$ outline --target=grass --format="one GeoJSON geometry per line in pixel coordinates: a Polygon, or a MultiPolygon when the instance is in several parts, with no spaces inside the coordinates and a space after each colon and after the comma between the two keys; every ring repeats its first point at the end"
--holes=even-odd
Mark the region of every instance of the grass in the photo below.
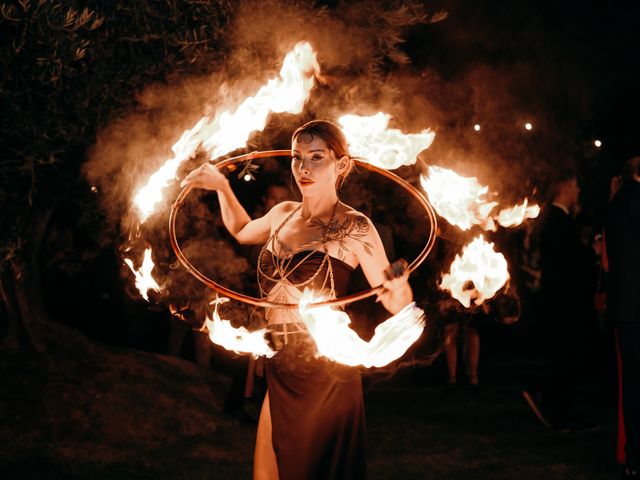
{"type": "MultiPolygon", "coordinates": [[[[229,381],[185,361],[163,356],[87,344],[67,345],[62,350],[52,349],[45,358],[26,351],[4,352],[0,364],[0,479],[20,479],[239,479],[250,478],[255,427],[236,424],[220,412],[229,381]]],[[[365,393],[368,429],[368,466],[370,479],[426,479],[430,480],[483,479],[614,479],[619,469],[614,463],[615,433],[615,406],[612,383],[597,377],[579,386],[580,412],[603,425],[599,431],[590,433],[557,433],[543,427],[534,417],[521,397],[522,379],[537,366],[531,362],[498,361],[483,363],[481,390],[446,392],[440,380],[441,366],[403,369],[394,378],[368,385],[365,393]]]]}
{"type": "Polygon", "coordinates": [[[602,427],[599,431],[587,433],[557,433],[542,426],[529,410],[521,395],[521,385],[511,381],[492,381],[482,386],[478,392],[462,389],[448,393],[440,386],[428,385],[420,386],[399,379],[394,382],[374,386],[367,395],[370,478],[385,479],[391,478],[447,480],[466,479],[610,479],[617,471],[614,461],[615,419],[601,395],[588,394],[585,385],[580,392],[582,398],[590,398],[590,402],[581,405],[582,413],[600,422],[602,427]]]}

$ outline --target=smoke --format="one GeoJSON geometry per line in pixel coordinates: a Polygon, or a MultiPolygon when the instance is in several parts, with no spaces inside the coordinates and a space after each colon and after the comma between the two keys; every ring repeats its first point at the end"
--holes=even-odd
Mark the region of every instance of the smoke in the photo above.
{"type": "MultiPolygon", "coordinates": [[[[317,51],[323,74],[304,115],[298,118],[288,115],[275,116],[263,135],[251,139],[250,145],[283,145],[293,128],[307,117],[320,117],[334,119],[346,112],[365,114],[381,110],[393,111],[399,97],[404,95],[402,85],[387,81],[388,76],[382,71],[385,63],[406,61],[399,47],[401,33],[409,26],[429,21],[428,15],[419,7],[391,3],[383,8],[379,2],[358,2],[341,5],[338,10],[312,9],[305,2],[273,1],[247,1],[240,4],[228,29],[226,62],[223,67],[209,75],[175,79],[170,83],[151,85],[138,94],[135,110],[116,118],[101,130],[83,168],[86,178],[98,190],[100,201],[108,222],[107,227],[125,243],[132,232],[131,198],[155,170],[172,156],[171,146],[204,115],[232,109],[277,73],[285,53],[301,40],[309,41],[317,51]]],[[[163,235],[154,230],[165,227],[164,215],[154,215],[142,228],[146,241],[163,235]]],[[[166,200],[160,210],[166,212],[177,191],[175,186],[170,186],[165,193],[166,200]]],[[[183,166],[180,175],[198,163],[194,160],[183,166]]]]}
{"type": "Polygon", "coordinates": [[[437,136],[433,146],[422,155],[425,162],[453,168],[461,174],[479,177],[480,181],[498,192],[498,199],[508,203],[534,193],[537,201],[545,200],[542,192],[552,183],[558,171],[564,168],[574,168],[580,173],[588,172],[594,162],[595,151],[585,128],[593,114],[593,80],[589,73],[593,60],[585,64],[583,58],[592,58],[593,52],[587,39],[577,39],[574,23],[561,21],[555,8],[547,8],[534,1],[495,9],[497,2],[468,3],[455,0],[446,0],[445,5],[450,14],[449,20],[429,30],[423,29],[411,38],[410,54],[429,85],[428,102],[439,117],[436,123],[437,136]],[[528,122],[532,124],[532,131],[523,127],[528,122]],[[481,127],[479,131],[474,130],[475,123],[481,127]]]}
{"type": "MultiPolygon", "coordinates": [[[[391,127],[413,133],[429,127],[437,132],[433,146],[421,155],[421,162],[453,168],[466,176],[475,176],[502,195],[520,198],[533,192],[536,164],[530,161],[525,147],[511,137],[525,117],[522,108],[514,108],[516,97],[509,87],[513,75],[528,76],[527,67],[508,71],[477,65],[449,77],[428,65],[412,65],[401,42],[404,34],[415,28],[433,28],[428,24],[444,17],[407,2],[344,2],[334,9],[311,9],[304,1],[241,1],[230,24],[224,48],[228,51],[224,65],[207,75],[178,78],[164,84],[151,85],[138,94],[136,109],[111,121],[99,134],[83,170],[90,183],[96,187],[113,238],[133,257],[139,256],[143,243],[152,244],[157,269],[153,272],[167,292],[155,302],[205,305],[211,296],[174,262],[166,229],[169,204],[178,194],[178,182],[164,190],[165,204],[137,231],[132,231],[132,198],[153,172],[172,156],[171,146],[204,115],[233,109],[277,73],[284,55],[300,40],[309,41],[317,52],[322,74],[302,115],[273,115],[265,131],[250,138],[249,149],[287,148],[290,134],[297,125],[312,118],[336,119],[347,112],[366,116],[383,110],[393,116],[391,127]],[[475,135],[471,127],[475,121],[482,124],[480,135],[475,135]],[[514,111],[511,121],[499,113],[509,109],[514,111]]],[[[229,247],[219,225],[215,196],[194,192],[182,212],[177,234],[184,239],[184,252],[210,277],[243,290],[251,281],[250,261],[227,261],[243,253],[229,247]]],[[[196,158],[183,165],[178,173],[180,177],[204,160],[196,158]]],[[[419,47],[428,51],[438,47],[426,44],[419,47]]],[[[411,238],[411,231],[402,237],[411,238]]]]}

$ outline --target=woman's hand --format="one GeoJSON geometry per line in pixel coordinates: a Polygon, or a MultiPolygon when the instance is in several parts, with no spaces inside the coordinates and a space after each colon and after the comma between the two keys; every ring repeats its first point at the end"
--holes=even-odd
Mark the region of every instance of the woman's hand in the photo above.
{"type": "Polygon", "coordinates": [[[182,188],[188,185],[193,185],[194,188],[199,188],[216,191],[223,189],[229,185],[227,178],[221,173],[217,167],[209,163],[204,163],[199,167],[190,172],[182,181],[180,184],[182,188]]]}
{"type": "Polygon", "coordinates": [[[408,281],[409,275],[408,265],[405,260],[401,259],[387,266],[384,272],[386,280],[382,285],[383,289],[378,295],[376,301],[381,302],[388,311],[396,313],[413,301],[413,293],[408,281]]]}
{"type": "Polygon", "coordinates": [[[220,211],[223,223],[231,235],[241,244],[263,244],[269,239],[271,224],[268,215],[255,220],[250,217],[235,195],[227,179],[214,164],[205,163],[191,172],[182,180],[180,187],[191,186],[195,188],[216,191],[220,206],[220,211]]]}

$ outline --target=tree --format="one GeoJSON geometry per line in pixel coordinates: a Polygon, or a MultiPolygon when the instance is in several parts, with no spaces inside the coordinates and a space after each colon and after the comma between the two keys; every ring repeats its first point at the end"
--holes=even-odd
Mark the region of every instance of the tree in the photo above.
{"type": "MultiPolygon", "coordinates": [[[[302,1],[245,2],[188,0],[184,1],[98,2],[22,0],[0,4],[0,24],[3,33],[0,45],[0,91],[3,107],[0,117],[1,189],[0,289],[4,309],[9,319],[4,345],[16,345],[21,332],[39,349],[44,349],[30,323],[44,320],[38,264],[42,241],[51,215],[61,202],[72,202],[83,212],[79,222],[101,237],[103,217],[94,194],[78,172],[100,129],[136,108],[139,94],[150,84],[160,84],[195,75],[205,75],[223,67],[232,48],[253,49],[258,56],[260,36],[252,38],[250,30],[258,24],[243,22],[243,18],[261,10],[263,16],[256,21],[283,23],[270,9],[286,13],[288,25],[304,29],[287,35],[311,34],[308,21],[320,27],[345,27],[341,39],[354,38],[360,43],[349,53],[350,65],[330,57],[330,69],[338,80],[361,81],[361,99],[372,100],[378,89],[389,91],[384,84],[394,68],[410,61],[400,48],[406,27],[430,21],[421,4],[408,2],[341,2],[332,7],[313,7],[302,1]],[[244,38],[236,33],[245,28],[244,38]]],[[[343,89],[337,99],[348,102],[348,90],[343,89]]]]}
{"type": "MultiPolygon", "coordinates": [[[[171,76],[206,72],[216,68],[225,59],[224,29],[232,13],[231,2],[223,0],[204,3],[199,1],[131,2],[127,5],[117,2],[95,2],[95,6],[88,6],[83,2],[24,0],[0,4],[0,24],[3,33],[0,45],[0,91],[3,107],[0,114],[1,176],[0,258],[2,302],[9,319],[7,341],[16,344],[21,322],[37,321],[42,318],[37,263],[40,245],[50,216],[60,202],[65,199],[82,205],[86,216],[79,220],[96,228],[100,215],[88,186],[80,177],[79,170],[87,149],[94,143],[97,131],[111,119],[115,118],[136,104],[136,96],[148,83],[164,81],[171,76]]],[[[32,336],[32,328],[22,330],[32,336]]]]}

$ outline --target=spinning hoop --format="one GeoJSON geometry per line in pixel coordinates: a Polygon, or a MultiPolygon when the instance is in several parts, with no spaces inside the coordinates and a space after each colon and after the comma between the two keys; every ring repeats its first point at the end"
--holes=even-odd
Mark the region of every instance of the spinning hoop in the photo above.
{"type": "MultiPolygon", "coordinates": [[[[193,187],[190,183],[182,190],[173,204],[171,209],[169,221],[169,229],[171,245],[180,263],[201,282],[223,295],[248,304],[261,307],[287,309],[294,309],[299,308],[299,304],[278,303],[242,294],[229,289],[210,279],[195,268],[183,254],[177,241],[175,229],[176,220],[179,209],[193,187]]],[[[409,273],[413,271],[424,261],[434,245],[436,228],[436,216],[434,210],[422,193],[410,184],[393,173],[365,162],[354,159],[356,165],[383,176],[393,181],[413,195],[423,208],[430,222],[431,228],[426,244],[418,256],[408,266],[409,273]]],[[[214,164],[221,170],[234,164],[258,158],[275,157],[291,157],[291,150],[273,150],[269,151],[258,151],[230,158],[214,164]]],[[[326,301],[309,304],[309,308],[324,306],[338,306],[364,299],[378,293],[384,288],[381,285],[346,296],[326,301]]]]}

